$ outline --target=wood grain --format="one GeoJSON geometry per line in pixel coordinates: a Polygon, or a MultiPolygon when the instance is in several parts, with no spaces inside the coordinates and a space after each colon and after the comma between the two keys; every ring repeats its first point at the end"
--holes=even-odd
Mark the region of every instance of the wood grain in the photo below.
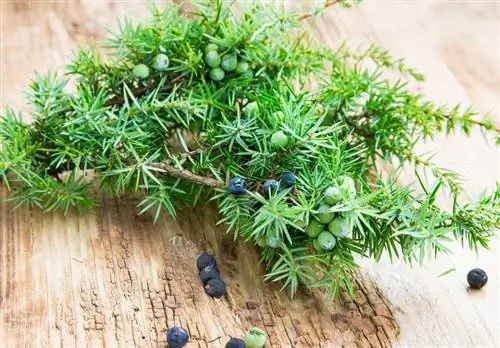
{"type": "MultiPolygon", "coordinates": [[[[137,217],[134,199],[115,201],[103,197],[99,208],[80,216],[41,213],[35,210],[21,209],[12,214],[10,204],[0,203],[0,341],[3,347],[103,347],[153,347],[165,345],[165,328],[175,323],[188,327],[192,337],[189,347],[221,347],[230,335],[239,336],[252,325],[260,325],[270,333],[272,347],[398,346],[407,347],[454,346],[499,347],[500,325],[498,241],[490,252],[481,252],[478,257],[455,246],[456,254],[413,270],[400,263],[362,261],[363,267],[358,277],[358,295],[355,301],[330,304],[316,294],[303,293],[291,303],[275,286],[261,283],[262,270],[257,267],[257,256],[250,246],[228,240],[216,224],[217,218],[211,206],[185,209],[176,221],[164,219],[154,226],[149,219],[137,217]],[[194,259],[206,247],[214,249],[229,287],[228,297],[214,302],[204,294],[195,272],[194,259]],[[467,270],[477,266],[485,267],[491,278],[484,291],[472,294],[465,290],[464,278],[467,270]],[[436,276],[451,267],[458,270],[443,278],[436,276]]],[[[373,0],[353,10],[332,9],[322,18],[308,22],[312,33],[321,41],[333,46],[348,38],[354,46],[376,41],[427,74],[428,81],[418,86],[436,101],[474,103],[482,111],[499,112],[498,95],[500,89],[499,52],[499,5],[494,2],[398,2],[373,0]]],[[[116,18],[125,15],[140,19],[147,16],[146,2],[104,1],[5,1],[0,3],[1,43],[0,104],[25,109],[21,93],[36,70],[45,71],[64,64],[67,56],[77,44],[87,44],[103,36],[105,26],[116,27],[116,18]]],[[[485,144],[479,133],[469,139],[457,136],[421,145],[422,151],[431,149],[440,153],[439,163],[457,170],[464,175],[470,194],[475,195],[498,180],[498,149],[485,144]]],[[[300,2],[289,2],[290,6],[301,6],[300,2]]],[[[1,199],[7,196],[1,189],[1,199]]]]}

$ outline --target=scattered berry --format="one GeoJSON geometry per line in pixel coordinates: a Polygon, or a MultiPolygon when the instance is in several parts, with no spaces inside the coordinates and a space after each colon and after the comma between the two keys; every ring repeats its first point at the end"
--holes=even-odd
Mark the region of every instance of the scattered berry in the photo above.
{"type": "Polygon", "coordinates": [[[246,345],[244,340],[237,338],[231,338],[226,344],[225,348],[246,348],[246,345]]]}
{"type": "Polygon", "coordinates": [[[227,54],[223,56],[221,60],[220,66],[224,71],[229,72],[234,71],[237,67],[237,59],[235,55],[233,54],[227,54]]]}
{"type": "Polygon", "coordinates": [[[315,216],[318,221],[323,224],[327,224],[334,219],[335,215],[335,213],[331,211],[330,210],[330,206],[326,205],[321,205],[318,210],[318,214],[315,216]]]}
{"type": "Polygon", "coordinates": [[[323,231],[325,232],[320,233],[317,239],[319,244],[323,250],[331,250],[335,247],[336,243],[336,240],[334,236],[329,232],[323,231]]]}
{"type": "Polygon", "coordinates": [[[271,139],[271,147],[276,148],[283,148],[287,146],[288,142],[288,137],[284,132],[280,131],[279,131],[272,134],[271,139]]]}
{"type": "Polygon", "coordinates": [[[211,51],[213,51],[217,52],[219,48],[217,44],[211,43],[209,44],[205,47],[205,54],[206,54],[211,51]]]}
{"type": "Polygon", "coordinates": [[[217,67],[210,69],[209,74],[210,78],[214,81],[218,82],[223,80],[225,76],[225,72],[221,68],[217,67]]]}
{"type": "Polygon", "coordinates": [[[467,280],[471,289],[480,289],[486,285],[488,281],[488,278],[486,273],[484,270],[477,268],[470,270],[467,275],[467,280]]]}
{"type": "Polygon", "coordinates": [[[132,72],[135,77],[140,78],[146,78],[148,77],[150,72],[148,66],[147,66],[144,64],[138,64],[133,67],[133,71],[132,72]]]}
{"type": "Polygon", "coordinates": [[[261,194],[265,197],[270,197],[271,195],[272,194],[280,190],[278,181],[271,179],[265,182],[261,188],[261,194]]]}
{"type": "Polygon", "coordinates": [[[263,330],[257,327],[254,327],[247,332],[244,338],[245,343],[247,348],[260,348],[264,346],[266,341],[267,335],[263,330]]]}
{"type": "Polygon", "coordinates": [[[205,286],[206,284],[206,283],[212,279],[219,278],[220,278],[220,276],[219,271],[218,271],[216,266],[212,265],[210,265],[200,270],[199,275],[200,279],[205,286]]]}
{"type": "Polygon", "coordinates": [[[230,180],[229,185],[229,192],[234,195],[240,195],[246,193],[247,183],[245,179],[237,177],[235,177],[230,180]]]}
{"type": "Polygon", "coordinates": [[[236,67],[236,69],[235,69],[238,74],[243,74],[249,71],[250,67],[248,63],[246,62],[239,62],[236,67]]]}
{"type": "Polygon", "coordinates": [[[316,238],[323,230],[324,232],[324,225],[319,222],[319,221],[312,219],[311,220],[305,231],[308,236],[312,238],[316,238]]]}
{"type": "Polygon", "coordinates": [[[349,223],[347,220],[341,219],[333,219],[328,225],[328,229],[335,237],[340,238],[344,238],[346,237],[351,233],[349,223]]]}
{"type": "Polygon", "coordinates": [[[217,266],[216,259],[211,255],[206,252],[205,252],[197,258],[197,267],[199,271],[200,271],[209,266],[211,266],[215,268],[217,268],[217,266]]]}
{"type": "Polygon", "coordinates": [[[280,185],[284,187],[285,188],[289,188],[294,186],[296,182],[296,177],[294,173],[290,172],[285,172],[281,177],[280,181],[280,185]]]}
{"type": "Polygon", "coordinates": [[[221,63],[221,58],[217,51],[208,51],[205,55],[205,61],[208,66],[212,68],[214,68],[219,67],[219,66],[221,63]]]}
{"type": "Polygon", "coordinates": [[[266,245],[272,248],[278,248],[282,246],[283,241],[281,238],[272,236],[268,236],[266,239],[266,245]]]}
{"type": "Polygon", "coordinates": [[[351,177],[347,176],[342,176],[338,179],[340,186],[340,191],[346,194],[348,197],[353,198],[356,196],[356,188],[354,180],[351,177]]]}
{"type": "Polygon", "coordinates": [[[254,101],[249,103],[243,108],[243,111],[247,117],[251,117],[255,115],[259,110],[257,102],[254,101]]]}
{"type": "Polygon", "coordinates": [[[329,188],[325,190],[324,197],[324,201],[328,204],[332,206],[339,202],[340,201],[342,197],[341,193],[339,189],[335,187],[329,187],[329,188]]]}
{"type": "Polygon", "coordinates": [[[189,335],[187,331],[184,329],[178,326],[173,326],[167,333],[167,339],[168,347],[173,348],[179,348],[184,347],[187,343],[189,339],[189,335]]]}
{"type": "Polygon", "coordinates": [[[217,298],[223,297],[225,293],[225,288],[226,288],[225,284],[223,280],[219,278],[215,278],[210,280],[209,280],[205,286],[205,291],[209,296],[217,298]]]}
{"type": "Polygon", "coordinates": [[[154,59],[152,64],[154,69],[156,70],[163,71],[167,69],[169,65],[169,59],[167,55],[162,53],[159,53],[154,59]]]}

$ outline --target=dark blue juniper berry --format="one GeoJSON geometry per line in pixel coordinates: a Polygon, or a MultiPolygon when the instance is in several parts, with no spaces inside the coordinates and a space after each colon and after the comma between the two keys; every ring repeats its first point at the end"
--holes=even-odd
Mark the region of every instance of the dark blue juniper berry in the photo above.
{"type": "Polygon", "coordinates": [[[215,265],[210,265],[200,270],[199,275],[200,279],[205,286],[210,279],[220,278],[220,274],[215,265]]]}
{"type": "Polygon", "coordinates": [[[184,329],[178,326],[173,326],[167,333],[167,339],[168,347],[171,348],[180,348],[184,347],[187,343],[189,339],[189,335],[187,331],[184,329]]]}
{"type": "Polygon", "coordinates": [[[294,173],[292,172],[284,172],[280,180],[280,186],[282,186],[284,188],[289,188],[293,187],[296,183],[296,177],[294,173]]]}
{"type": "Polygon", "coordinates": [[[467,280],[471,289],[480,289],[485,286],[488,281],[488,278],[486,273],[484,270],[477,268],[470,270],[467,276],[467,280]]]}
{"type": "Polygon", "coordinates": [[[268,198],[274,193],[277,191],[280,192],[281,190],[279,182],[273,179],[272,179],[265,181],[261,188],[261,192],[260,192],[264,197],[268,198]]]}
{"type": "Polygon", "coordinates": [[[230,180],[229,185],[229,192],[234,195],[240,195],[246,193],[247,183],[245,179],[237,177],[235,177],[230,180]]]}
{"type": "Polygon", "coordinates": [[[227,343],[225,347],[226,348],[246,348],[246,345],[244,340],[237,338],[231,338],[227,343]]]}
{"type": "Polygon", "coordinates": [[[225,293],[226,286],[223,280],[219,278],[215,278],[210,280],[209,280],[205,286],[205,291],[209,296],[217,298],[223,297],[225,293]]]}
{"type": "Polygon", "coordinates": [[[199,271],[200,271],[209,266],[213,266],[216,270],[217,268],[217,266],[216,259],[211,255],[206,252],[205,252],[197,258],[197,267],[199,271]]]}

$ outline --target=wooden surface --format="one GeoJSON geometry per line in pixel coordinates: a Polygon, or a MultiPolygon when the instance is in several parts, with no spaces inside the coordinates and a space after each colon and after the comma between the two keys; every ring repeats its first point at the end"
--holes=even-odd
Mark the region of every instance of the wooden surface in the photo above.
{"type": "MultiPolygon", "coordinates": [[[[321,298],[304,293],[291,303],[273,287],[261,283],[256,254],[247,246],[224,240],[222,229],[215,227],[216,218],[210,207],[182,212],[177,221],[165,220],[154,226],[147,220],[134,216],[134,200],[103,201],[99,209],[82,216],[63,216],[24,209],[12,214],[10,204],[0,203],[0,340],[2,347],[39,347],[161,346],[165,342],[164,329],[175,322],[188,327],[193,337],[190,347],[221,347],[229,335],[240,335],[253,324],[260,325],[271,333],[271,347],[387,346],[414,347],[500,347],[499,245],[495,241],[493,251],[480,253],[479,257],[455,247],[456,254],[413,270],[400,263],[363,261],[357,301],[327,305],[321,298]],[[212,247],[222,264],[222,272],[229,285],[229,297],[217,302],[207,299],[198,283],[193,260],[204,247],[212,247]],[[466,292],[465,277],[468,269],[482,266],[491,277],[488,286],[479,293],[466,292]],[[436,276],[452,267],[457,270],[442,279],[436,276]]],[[[330,9],[325,17],[308,24],[318,39],[334,46],[347,37],[353,45],[377,42],[425,73],[428,80],[419,86],[436,101],[473,103],[482,111],[499,112],[498,95],[500,90],[499,5],[494,1],[380,1],[372,0],[353,10],[330,9]]],[[[21,89],[25,88],[35,69],[43,71],[64,64],[67,56],[77,44],[85,44],[104,35],[104,25],[115,26],[117,15],[144,18],[147,14],[146,2],[110,1],[71,1],[1,1],[1,48],[0,104],[24,108],[21,89]]],[[[456,136],[421,146],[423,151],[430,149],[440,152],[436,161],[462,173],[472,197],[498,180],[498,149],[485,144],[479,133],[471,139],[456,136]]]]}

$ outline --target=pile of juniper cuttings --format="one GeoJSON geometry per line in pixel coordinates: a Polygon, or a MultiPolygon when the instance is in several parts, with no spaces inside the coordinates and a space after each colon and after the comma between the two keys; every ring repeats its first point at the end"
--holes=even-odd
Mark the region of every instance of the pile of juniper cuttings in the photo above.
{"type": "Polygon", "coordinates": [[[301,24],[334,3],[348,6],[356,1],[328,1],[320,8],[301,16],[263,3],[241,2],[241,12],[220,0],[198,1],[196,11],[180,11],[182,5],[170,3],[164,8],[153,7],[151,20],[137,25],[126,19],[114,35],[94,49],[78,49],[62,75],[37,75],[28,88],[32,123],[23,122],[23,115],[7,108],[0,120],[0,179],[10,192],[10,202],[50,211],[91,208],[99,200],[92,189],[96,186],[113,196],[141,193],[138,213],[151,213],[156,222],[163,211],[175,218],[180,205],[215,202],[229,234],[261,246],[261,258],[267,268],[266,280],[283,282],[293,297],[299,285],[323,288],[336,296],[341,288],[351,290],[350,271],[357,266],[355,255],[379,260],[383,254],[412,263],[448,251],[447,244],[454,239],[472,249],[486,246],[500,225],[499,188],[473,202],[465,203],[459,176],[415,152],[415,143],[432,139],[440,132],[462,131],[468,136],[474,127],[489,133],[499,142],[499,132],[492,117],[481,118],[473,110],[435,104],[410,91],[406,84],[423,77],[375,45],[363,51],[352,51],[345,44],[337,48],[325,47],[311,40],[301,24]],[[397,179],[402,165],[414,168],[416,185],[401,185],[397,179]],[[454,198],[451,208],[437,205],[437,196],[448,193],[454,198]],[[394,84],[383,78],[385,70],[398,70],[402,79],[394,84]],[[429,185],[424,173],[434,178],[429,185]],[[376,70],[365,68],[367,61],[376,70]]]}

